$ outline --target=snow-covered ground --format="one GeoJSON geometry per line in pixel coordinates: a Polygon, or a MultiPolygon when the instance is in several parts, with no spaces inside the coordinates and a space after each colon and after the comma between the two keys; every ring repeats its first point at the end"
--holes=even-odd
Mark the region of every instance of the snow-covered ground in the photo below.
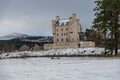
{"type": "Polygon", "coordinates": [[[81,57],[75,58],[64,58],[64,57],[59,59],[41,58],[34,58],[16,59],[4,59],[0,60],[0,80],[120,80],[120,59],[118,58],[93,58],[88,57],[80,58],[81,57]]]}
{"type": "Polygon", "coordinates": [[[92,48],[83,48],[69,49],[60,49],[54,50],[56,49],[44,51],[39,51],[31,52],[31,51],[17,52],[6,53],[0,54],[0,58],[6,58],[17,57],[30,56],[34,56],[32,57],[36,56],[40,56],[51,55],[86,55],[97,54],[101,54],[105,51],[104,50],[103,48],[92,47],[94,48],[90,47],[92,48]]]}

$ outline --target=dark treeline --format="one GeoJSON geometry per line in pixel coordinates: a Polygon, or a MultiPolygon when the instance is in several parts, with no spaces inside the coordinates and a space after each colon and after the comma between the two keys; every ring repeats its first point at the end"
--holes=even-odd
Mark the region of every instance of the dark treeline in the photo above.
{"type": "Polygon", "coordinates": [[[18,51],[19,51],[21,46],[26,45],[30,47],[32,47],[36,44],[42,47],[40,48],[43,48],[44,43],[32,42],[22,41],[18,41],[4,40],[0,40],[0,51],[3,52],[12,52],[17,50],[18,51]]]}

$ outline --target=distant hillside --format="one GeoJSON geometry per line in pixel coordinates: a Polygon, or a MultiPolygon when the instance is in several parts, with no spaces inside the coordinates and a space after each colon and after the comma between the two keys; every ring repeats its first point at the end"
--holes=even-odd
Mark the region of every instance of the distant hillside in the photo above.
{"type": "Polygon", "coordinates": [[[11,41],[21,41],[32,42],[45,43],[52,43],[53,41],[53,37],[51,36],[29,36],[27,37],[22,38],[16,37],[18,38],[11,39],[11,41]]]}
{"type": "Polygon", "coordinates": [[[30,35],[19,33],[13,33],[0,37],[0,40],[10,40],[16,38],[24,38],[29,36],[30,35]]]}
{"type": "Polygon", "coordinates": [[[53,37],[51,36],[31,36],[26,34],[18,33],[12,33],[7,35],[6,35],[2,37],[0,37],[0,40],[6,40],[15,41],[19,41],[32,42],[46,43],[52,43],[53,41],[53,37]]]}

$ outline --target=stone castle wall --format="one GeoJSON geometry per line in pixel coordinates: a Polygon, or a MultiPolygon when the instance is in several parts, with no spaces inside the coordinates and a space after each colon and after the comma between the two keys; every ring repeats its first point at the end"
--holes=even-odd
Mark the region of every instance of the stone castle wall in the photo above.
{"type": "Polygon", "coordinates": [[[91,47],[95,47],[95,43],[91,41],[83,41],[85,42],[73,43],[57,43],[49,44],[45,44],[44,49],[59,49],[72,48],[80,48],[91,47]]]}

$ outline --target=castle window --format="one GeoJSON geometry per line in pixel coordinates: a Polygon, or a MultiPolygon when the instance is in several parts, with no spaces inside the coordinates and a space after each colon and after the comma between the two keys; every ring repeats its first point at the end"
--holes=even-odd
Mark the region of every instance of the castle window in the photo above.
{"type": "Polygon", "coordinates": [[[63,33],[61,33],[61,36],[63,36],[63,33]]]}
{"type": "Polygon", "coordinates": [[[77,45],[80,47],[80,44],[77,45]]]}
{"type": "Polygon", "coordinates": [[[58,29],[57,30],[58,32],[58,29]]]}
{"type": "Polygon", "coordinates": [[[65,37],[65,32],[64,35],[65,37]]]}
{"type": "Polygon", "coordinates": [[[56,24],[56,26],[59,26],[59,21],[57,21],[56,24]]]}
{"type": "Polygon", "coordinates": [[[57,39],[57,42],[59,42],[59,39],[57,39]]]}
{"type": "Polygon", "coordinates": [[[61,40],[63,43],[63,38],[61,40]]]}
{"type": "Polygon", "coordinates": [[[66,31],[68,31],[68,28],[66,28],[66,31]]]}
{"type": "Polygon", "coordinates": [[[58,36],[59,36],[58,32],[57,35],[58,36]]]}
{"type": "Polygon", "coordinates": [[[65,24],[68,25],[70,23],[68,22],[65,24]]]}
{"type": "Polygon", "coordinates": [[[68,42],[68,38],[66,38],[66,42],[68,42]]]}
{"type": "Polygon", "coordinates": [[[74,32],[69,32],[72,34],[74,32]]]}
{"type": "Polygon", "coordinates": [[[74,41],[74,38],[72,38],[72,41],[74,41]]]}

